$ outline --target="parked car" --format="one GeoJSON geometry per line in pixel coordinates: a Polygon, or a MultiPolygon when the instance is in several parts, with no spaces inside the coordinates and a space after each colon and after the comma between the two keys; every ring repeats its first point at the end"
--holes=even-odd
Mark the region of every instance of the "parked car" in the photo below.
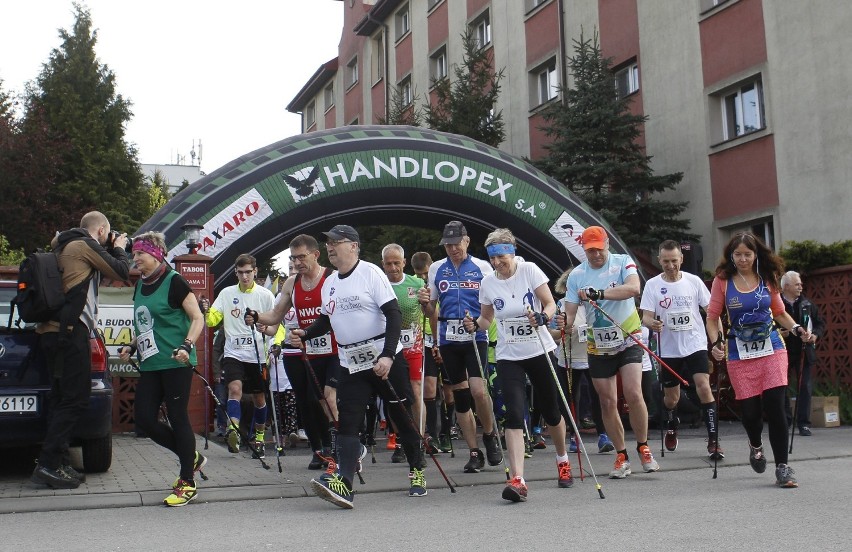
{"type": "MultiPolygon", "coordinates": [[[[32,324],[25,323],[12,313],[11,302],[16,293],[16,281],[0,281],[0,448],[13,448],[39,445],[44,441],[49,413],[50,378],[45,366],[44,359],[37,346],[38,337],[32,324]]],[[[106,349],[100,336],[90,338],[92,368],[91,378],[92,390],[89,407],[74,427],[71,446],[82,445],[83,469],[88,472],[105,472],[110,468],[112,457],[112,412],[113,390],[107,363],[106,349]]]]}

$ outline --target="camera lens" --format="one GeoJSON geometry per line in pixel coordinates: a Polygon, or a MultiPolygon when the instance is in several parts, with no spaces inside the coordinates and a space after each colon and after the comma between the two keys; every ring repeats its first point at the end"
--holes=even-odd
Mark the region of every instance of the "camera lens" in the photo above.
{"type": "Polygon", "coordinates": [[[127,240],[125,247],[125,250],[128,255],[132,255],[133,238],[128,237],[127,240]]]}

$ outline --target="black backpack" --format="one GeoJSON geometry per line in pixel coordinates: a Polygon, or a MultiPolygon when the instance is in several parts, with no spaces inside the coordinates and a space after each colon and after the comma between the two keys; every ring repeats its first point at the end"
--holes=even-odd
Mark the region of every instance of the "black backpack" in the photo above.
{"type": "Polygon", "coordinates": [[[17,283],[17,293],[13,301],[18,310],[20,319],[28,323],[46,322],[52,320],[58,320],[58,315],[66,300],[66,295],[63,288],[62,271],[58,263],[58,251],[46,252],[40,249],[28,255],[20,265],[17,283]]]}

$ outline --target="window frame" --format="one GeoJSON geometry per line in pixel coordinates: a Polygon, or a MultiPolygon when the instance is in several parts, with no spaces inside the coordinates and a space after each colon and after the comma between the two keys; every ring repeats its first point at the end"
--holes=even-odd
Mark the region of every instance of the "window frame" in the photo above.
{"type": "Polygon", "coordinates": [[[640,79],[638,61],[634,59],[618,68],[613,70],[613,76],[616,93],[616,97],[620,100],[640,91],[640,79]],[[622,76],[626,76],[626,87],[624,96],[621,95],[622,91],[620,85],[622,81],[622,76]]]}
{"type": "Polygon", "coordinates": [[[412,105],[414,100],[412,79],[410,73],[400,80],[397,86],[400,92],[400,96],[405,103],[404,104],[406,107],[412,105]]]}
{"type": "Polygon", "coordinates": [[[307,130],[316,125],[316,100],[311,100],[305,107],[304,111],[305,125],[305,129],[307,130]]]}
{"type": "Polygon", "coordinates": [[[490,18],[490,10],[486,9],[472,20],[469,25],[474,31],[478,47],[480,50],[491,46],[493,41],[492,30],[490,18]],[[484,36],[485,40],[483,43],[483,37],[484,36]]]}
{"type": "Polygon", "coordinates": [[[325,112],[327,112],[335,105],[334,90],[334,83],[332,80],[323,90],[323,98],[325,106],[325,112]]]}
{"type": "Polygon", "coordinates": [[[346,67],[346,84],[347,82],[346,90],[349,90],[358,84],[359,80],[358,57],[356,54],[347,64],[346,67]]]}
{"type": "Polygon", "coordinates": [[[543,62],[537,65],[528,72],[529,77],[530,109],[534,110],[560,97],[560,77],[557,56],[552,56],[543,62]]]}
{"type": "Polygon", "coordinates": [[[720,130],[722,142],[727,142],[767,129],[763,79],[760,73],[720,92],[715,95],[719,104],[721,124],[720,130]],[[744,103],[747,89],[753,89],[756,101],[752,115],[757,121],[758,126],[749,128],[746,124],[747,109],[744,103]],[[735,127],[732,132],[731,126],[735,127]]]}
{"type": "Polygon", "coordinates": [[[380,82],[384,79],[385,67],[385,48],[384,44],[385,38],[382,30],[371,39],[372,56],[371,69],[373,73],[372,78],[372,84],[374,85],[380,82]]]}
{"type": "Polygon", "coordinates": [[[448,61],[447,44],[441,46],[434,52],[430,56],[429,64],[430,66],[430,78],[433,85],[449,76],[449,65],[448,61]],[[439,69],[443,68],[443,74],[440,74],[439,69]],[[441,62],[443,59],[443,65],[441,62]]]}
{"type": "Polygon", "coordinates": [[[411,23],[410,4],[406,3],[394,13],[394,28],[397,43],[411,32],[411,23]]]}

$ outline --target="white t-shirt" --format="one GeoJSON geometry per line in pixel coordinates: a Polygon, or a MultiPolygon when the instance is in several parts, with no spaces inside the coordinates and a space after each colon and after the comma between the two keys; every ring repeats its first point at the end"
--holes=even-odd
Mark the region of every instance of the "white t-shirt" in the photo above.
{"type": "MultiPolygon", "coordinates": [[[[322,314],[329,317],[338,347],[338,355],[342,367],[349,367],[346,347],[384,335],[386,328],[386,318],[381,309],[382,305],[397,298],[384,272],[376,265],[359,259],[357,266],[345,278],[341,279],[338,271],[333,272],[323,283],[322,292],[322,314]]],[[[384,336],[372,342],[375,352],[380,353],[384,346],[384,336]]],[[[395,349],[397,353],[403,348],[398,342],[395,349]]]]}
{"type": "Polygon", "coordinates": [[[662,274],[648,280],[643,291],[640,307],[643,311],[650,312],[663,321],[663,329],[660,333],[661,351],[657,353],[664,358],[682,358],[699,351],[707,351],[707,338],[699,307],[707,307],[710,300],[710,293],[703,281],[693,274],[681,272],[682,277],[676,282],[663,281],[662,274]]]}
{"type": "Polygon", "coordinates": [[[255,363],[259,354],[262,362],[266,355],[261,333],[246,325],[244,321],[244,315],[247,308],[260,312],[267,312],[273,309],[275,299],[273,292],[255,283],[250,289],[244,292],[239,289],[239,285],[230,286],[221,291],[210,308],[222,314],[225,337],[224,357],[238,360],[244,362],[255,363]],[[256,350],[254,341],[255,336],[259,340],[256,350]]]}
{"type": "MultiPolygon", "coordinates": [[[[571,360],[570,364],[572,369],[588,369],[588,356],[586,348],[586,324],[585,309],[578,308],[574,321],[573,331],[570,337],[570,352],[568,343],[565,344],[565,350],[559,345],[556,355],[559,366],[566,367],[566,353],[570,354],[571,360]]],[[[564,298],[557,301],[557,312],[564,312],[565,304],[564,298]]],[[[551,322],[551,328],[556,329],[555,317],[551,322]]]]}
{"type": "Polygon", "coordinates": [[[535,289],[548,282],[547,276],[533,262],[516,262],[516,272],[506,280],[498,279],[496,272],[492,272],[483,278],[479,293],[479,303],[493,306],[497,323],[498,336],[495,354],[497,360],[523,360],[544,354],[537,332],[542,338],[547,352],[555,350],[556,345],[546,328],[536,329],[529,324],[527,313],[530,309],[534,312],[541,312],[542,308],[541,302],[535,294],[535,289]]]}

